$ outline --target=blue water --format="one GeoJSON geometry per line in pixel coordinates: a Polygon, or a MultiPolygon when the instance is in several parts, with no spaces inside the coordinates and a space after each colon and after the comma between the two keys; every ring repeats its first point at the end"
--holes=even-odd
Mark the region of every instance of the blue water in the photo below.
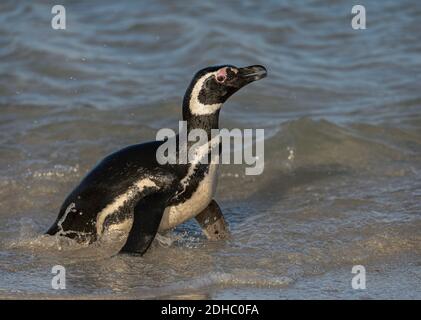
{"type": "Polygon", "coordinates": [[[0,5],[0,297],[107,297],[130,298],[179,297],[208,298],[335,298],[420,298],[421,231],[421,35],[419,28],[421,5],[418,1],[363,1],[367,15],[367,30],[351,29],[351,1],[117,1],[63,1],[67,16],[67,30],[52,30],[51,23],[53,1],[3,1],[0,5]],[[53,221],[64,198],[96,162],[107,154],[126,145],[153,139],[158,129],[164,127],[177,128],[183,94],[194,73],[203,67],[217,64],[249,65],[261,64],[267,67],[269,76],[239,92],[226,103],[221,113],[221,126],[228,128],[265,128],[265,173],[253,177],[244,175],[244,166],[223,165],[216,197],[230,225],[232,239],[221,243],[211,243],[204,239],[193,221],[158,239],[143,258],[113,255],[117,249],[84,248],[41,236],[53,221]],[[354,264],[364,264],[373,281],[363,293],[350,289],[351,269],[354,264]],[[67,268],[67,290],[58,291],[51,288],[51,267],[59,262],[67,268]]]}

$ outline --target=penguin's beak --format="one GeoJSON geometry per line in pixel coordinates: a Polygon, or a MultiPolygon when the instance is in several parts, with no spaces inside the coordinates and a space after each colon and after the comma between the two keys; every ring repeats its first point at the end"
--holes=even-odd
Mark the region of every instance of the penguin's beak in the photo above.
{"type": "Polygon", "coordinates": [[[241,87],[252,82],[259,80],[266,77],[267,76],[267,72],[266,68],[260,65],[254,65],[252,66],[245,67],[243,68],[239,68],[238,79],[241,87]]]}

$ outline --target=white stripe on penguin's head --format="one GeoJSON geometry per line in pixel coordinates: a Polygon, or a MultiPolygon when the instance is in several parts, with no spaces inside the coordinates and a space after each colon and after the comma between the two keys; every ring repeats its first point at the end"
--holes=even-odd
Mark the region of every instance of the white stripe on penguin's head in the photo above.
{"type": "Polygon", "coordinates": [[[192,90],[190,98],[189,107],[191,114],[196,115],[208,115],[214,113],[222,107],[222,103],[207,104],[200,102],[199,97],[200,92],[204,87],[205,81],[212,77],[215,77],[217,74],[217,72],[212,72],[204,75],[196,82],[192,90]]]}

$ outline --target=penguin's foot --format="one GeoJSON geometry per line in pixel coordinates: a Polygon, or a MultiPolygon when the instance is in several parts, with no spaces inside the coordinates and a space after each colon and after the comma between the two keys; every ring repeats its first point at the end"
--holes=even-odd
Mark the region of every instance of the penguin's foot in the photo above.
{"type": "Polygon", "coordinates": [[[195,217],[197,221],[201,227],[204,233],[209,240],[220,240],[229,238],[230,235],[228,226],[223,216],[220,208],[216,201],[212,200],[208,206],[201,212],[195,217]]]}

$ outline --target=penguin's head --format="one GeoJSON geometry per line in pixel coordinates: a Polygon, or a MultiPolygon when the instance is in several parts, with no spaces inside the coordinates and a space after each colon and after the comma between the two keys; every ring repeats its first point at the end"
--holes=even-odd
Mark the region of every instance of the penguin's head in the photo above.
{"type": "Polygon", "coordinates": [[[189,109],[189,113],[193,115],[209,115],[215,113],[220,109],[222,105],[227,99],[241,88],[250,83],[266,77],[267,72],[265,67],[258,65],[240,68],[230,65],[223,65],[204,68],[196,73],[188,89],[184,98],[184,106],[189,109]]]}

